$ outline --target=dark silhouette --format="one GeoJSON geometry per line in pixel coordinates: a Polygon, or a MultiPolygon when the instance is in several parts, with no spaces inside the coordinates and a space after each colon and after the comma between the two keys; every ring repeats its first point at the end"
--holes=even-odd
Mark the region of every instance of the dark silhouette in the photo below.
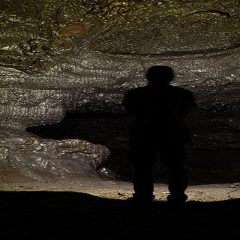
{"type": "Polygon", "coordinates": [[[171,86],[170,83],[174,78],[174,72],[172,68],[167,66],[153,66],[148,69],[146,76],[148,82],[147,86],[131,89],[126,92],[122,103],[129,117],[129,131],[130,135],[129,144],[129,160],[132,164],[134,169],[133,183],[134,189],[133,200],[140,202],[152,202],[154,199],[153,191],[154,193],[153,167],[157,159],[163,162],[167,169],[168,173],[168,186],[170,194],[168,197],[168,202],[173,203],[184,203],[187,199],[185,192],[188,186],[188,181],[185,171],[185,160],[186,156],[185,147],[186,143],[190,141],[191,137],[185,120],[189,113],[197,106],[193,94],[188,90],[179,87],[171,86]]]}

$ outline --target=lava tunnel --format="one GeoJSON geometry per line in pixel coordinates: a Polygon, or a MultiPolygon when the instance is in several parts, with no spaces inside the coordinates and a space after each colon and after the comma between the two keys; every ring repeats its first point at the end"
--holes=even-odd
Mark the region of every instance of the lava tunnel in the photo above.
{"type": "MultiPolygon", "coordinates": [[[[169,65],[176,71],[175,85],[191,90],[195,96],[200,109],[188,119],[194,141],[188,146],[188,157],[189,175],[192,182],[231,182],[239,179],[240,165],[239,155],[240,125],[239,105],[240,81],[240,3],[234,0],[224,1],[209,0],[199,3],[190,0],[183,3],[177,0],[161,1],[156,0],[146,1],[106,1],[80,1],[76,0],[66,1],[55,0],[37,1],[2,0],[0,10],[0,175],[0,182],[17,181],[47,181],[61,179],[112,177],[127,179],[131,174],[126,161],[127,143],[126,117],[121,108],[121,103],[124,93],[129,89],[146,84],[145,71],[152,65],[169,65]]],[[[161,182],[165,173],[163,168],[159,167],[156,174],[161,182]]]]}

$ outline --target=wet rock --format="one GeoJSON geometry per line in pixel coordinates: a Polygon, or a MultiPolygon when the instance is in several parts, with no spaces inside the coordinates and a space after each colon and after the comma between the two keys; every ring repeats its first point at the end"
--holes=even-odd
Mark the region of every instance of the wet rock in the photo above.
{"type": "MultiPolygon", "coordinates": [[[[1,0],[0,19],[0,125],[7,129],[13,128],[23,130],[29,127],[60,122],[64,117],[67,111],[78,111],[83,113],[91,111],[100,111],[118,113],[122,111],[120,105],[124,93],[127,89],[145,84],[145,72],[148,67],[157,64],[166,64],[172,66],[176,72],[176,80],[174,84],[180,85],[193,91],[201,110],[191,116],[190,125],[194,132],[194,149],[224,147],[233,149],[239,148],[239,110],[240,46],[239,42],[240,36],[240,3],[233,0],[222,2],[207,0],[202,4],[190,0],[183,3],[175,0],[167,1],[121,1],[79,1],[75,0],[67,1],[50,0],[44,1],[33,1],[1,0]]],[[[28,164],[26,159],[22,159],[24,165],[28,164]]],[[[95,159],[95,155],[92,153],[90,158],[95,159]]],[[[6,153],[3,147],[2,154],[6,153]]],[[[90,148],[95,148],[94,143],[90,148]]]]}
{"type": "Polygon", "coordinates": [[[90,143],[86,141],[78,139],[58,140],[42,139],[32,134],[20,130],[0,128],[0,134],[0,181],[6,182],[23,181],[39,181],[43,182],[50,181],[75,179],[84,177],[93,178],[97,177],[96,173],[101,164],[108,159],[110,152],[106,147],[90,143]]]}

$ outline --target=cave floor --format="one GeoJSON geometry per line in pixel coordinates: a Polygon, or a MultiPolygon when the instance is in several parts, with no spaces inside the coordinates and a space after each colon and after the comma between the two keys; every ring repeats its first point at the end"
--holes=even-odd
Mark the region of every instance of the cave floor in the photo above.
{"type": "MultiPolygon", "coordinates": [[[[86,178],[74,181],[58,181],[47,183],[34,182],[12,183],[0,183],[0,191],[21,192],[45,191],[54,192],[69,192],[84,193],[93,195],[99,197],[120,200],[125,200],[132,196],[132,191],[133,191],[131,182],[114,180],[103,180],[96,178],[92,178],[84,179],[86,178]]],[[[240,198],[240,182],[235,183],[215,184],[200,184],[196,185],[190,184],[187,190],[188,197],[189,197],[188,201],[219,201],[240,198]]],[[[156,201],[166,201],[168,193],[167,185],[163,183],[155,183],[155,193],[156,201]]]]}
{"type": "Polygon", "coordinates": [[[223,237],[229,239],[239,239],[240,235],[239,219],[240,211],[240,188],[239,183],[201,185],[190,185],[187,192],[189,198],[184,209],[178,210],[170,209],[166,202],[166,197],[168,193],[166,184],[156,183],[155,190],[156,200],[152,206],[136,206],[126,200],[132,193],[132,186],[130,182],[102,180],[94,179],[75,181],[48,183],[24,183],[18,184],[14,183],[4,184],[0,184],[1,227],[0,234],[0,239],[18,239],[22,237],[26,239],[34,238],[43,239],[128,239],[136,238],[151,239],[175,239],[177,238],[188,239],[218,238],[223,237]]]}
{"type": "Polygon", "coordinates": [[[162,181],[166,176],[160,165],[155,174],[160,177],[155,185],[155,192],[156,200],[152,206],[136,206],[127,200],[132,194],[132,183],[126,179],[132,174],[128,171],[129,167],[126,162],[127,135],[125,118],[108,117],[104,118],[87,117],[83,118],[76,115],[66,119],[60,124],[31,129],[31,132],[44,138],[60,139],[71,138],[78,138],[85,139],[91,142],[107,146],[112,152],[109,167],[124,178],[116,180],[95,178],[91,179],[84,178],[73,181],[41,183],[37,182],[7,183],[0,182],[0,210],[1,214],[0,239],[17,239],[21,238],[28,239],[102,239],[106,240],[125,239],[213,239],[240,239],[240,229],[239,224],[240,208],[239,151],[211,150],[190,153],[189,172],[190,185],[187,191],[189,198],[184,208],[178,211],[170,208],[167,204],[166,199],[168,192],[167,185],[162,181]]]}

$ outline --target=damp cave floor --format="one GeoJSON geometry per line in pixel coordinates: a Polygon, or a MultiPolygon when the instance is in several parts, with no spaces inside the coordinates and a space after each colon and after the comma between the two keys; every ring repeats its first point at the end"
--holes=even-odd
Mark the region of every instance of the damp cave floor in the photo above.
{"type": "Polygon", "coordinates": [[[240,213],[240,188],[239,183],[235,183],[196,185],[190,185],[187,191],[189,197],[184,209],[177,211],[168,207],[166,199],[168,193],[166,184],[156,183],[155,188],[156,199],[153,205],[147,207],[134,205],[126,200],[132,195],[132,187],[131,182],[93,179],[84,179],[77,181],[42,183],[31,182],[27,183],[0,183],[0,202],[1,220],[0,239],[57,239],[131,239],[135,238],[148,239],[174,239],[178,238],[187,239],[216,239],[220,238],[239,239],[240,235],[239,219],[240,213]]]}
{"type": "MultiPolygon", "coordinates": [[[[166,200],[168,192],[166,184],[160,182],[155,184],[155,193],[156,199],[152,207],[142,207],[133,205],[127,200],[132,194],[132,183],[127,181],[94,179],[82,179],[74,181],[69,181],[45,183],[32,182],[24,183],[0,183],[0,211],[1,215],[0,234],[0,240],[11,239],[71,239],[123,240],[128,239],[220,239],[240,239],[240,227],[239,223],[240,209],[239,151],[213,150],[206,149],[199,152],[190,152],[189,174],[193,182],[187,190],[189,198],[184,209],[176,211],[168,207],[166,200]]],[[[112,152],[112,169],[122,173],[126,174],[128,167],[126,163],[126,145],[127,135],[125,118],[107,117],[85,117],[73,115],[56,125],[27,129],[32,133],[44,138],[58,139],[73,138],[85,139],[91,142],[106,145],[112,152]]],[[[160,165],[159,172],[163,174],[160,165]]]]}

